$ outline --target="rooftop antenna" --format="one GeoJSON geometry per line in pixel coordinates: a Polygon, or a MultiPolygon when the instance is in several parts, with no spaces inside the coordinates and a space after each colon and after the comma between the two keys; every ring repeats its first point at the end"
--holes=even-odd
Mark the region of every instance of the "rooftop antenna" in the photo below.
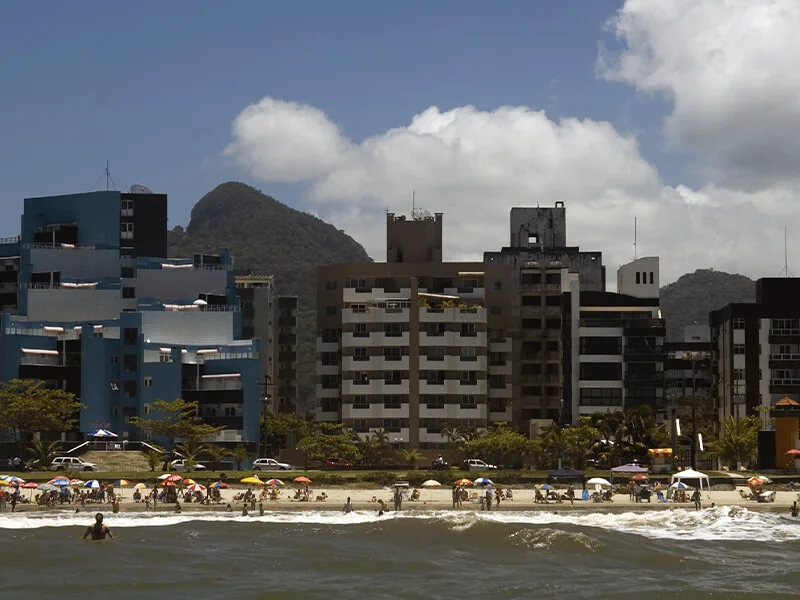
{"type": "Polygon", "coordinates": [[[412,190],[412,209],[411,213],[413,217],[415,210],[415,190],[412,190]]]}
{"type": "Polygon", "coordinates": [[[788,263],[788,248],[787,233],[787,229],[785,226],[784,231],[784,267],[781,271],[779,275],[784,276],[787,278],[793,277],[793,274],[789,268],[788,263]]]}
{"type": "Polygon", "coordinates": [[[638,259],[637,248],[637,217],[634,217],[634,241],[633,245],[634,251],[634,260],[638,259]]]}

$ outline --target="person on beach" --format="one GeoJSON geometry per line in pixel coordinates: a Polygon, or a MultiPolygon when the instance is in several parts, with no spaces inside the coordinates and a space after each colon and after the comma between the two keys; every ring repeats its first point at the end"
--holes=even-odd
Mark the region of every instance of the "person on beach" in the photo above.
{"type": "Polygon", "coordinates": [[[492,501],[493,496],[492,491],[491,489],[487,489],[487,490],[485,494],[485,502],[484,506],[486,511],[491,511],[492,501]]]}
{"type": "Polygon", "coordinates": [[[346,513],[350,513],[353,509],[350,497],[347,497],[347,500],[343,508],[343,512],[346,513]]]}
{"type": "Polygon", "coordinates": [[[797,517],[800,513],[800,507],[798,507],[798,505],[797,501],[794,501],[791,507],[791,516],[793,517],[797,517]]]}
{"type": "Polygon", "coordinates": [[[88,527],[83,537],[84,540],[91,536],[91,540],[103,540],[107,536],[113,539],[113,537],[108,526],[103,524],[103,513],[97,513],[95,517],[95,523],[91,526],[88,527]]]}
{"type": "Polygon", "coordinates": [[[701,510],[701,494],[699,490],[695,490],[691,498],[694,503],[696,511],[697,510],[701,510]]]}
{"type": "Polygon", "coordinates": [[[566,495],[569,500],[571,505],[574,505],[575,492],[574,487],[570,484],[567,489],[566,494],[566,495]]]}
{"type": "Polygon", "coordinates": [[[259,514],[260,516],[264,516],[264,509],[263,502],[259,502],[259,514]]]}
{"type": "Polygon", "coordinates": [[[395,488],[394,495],[393,494],[394,511],[398,511],[402,510],[402,494],[399,488],[395,488]]]}

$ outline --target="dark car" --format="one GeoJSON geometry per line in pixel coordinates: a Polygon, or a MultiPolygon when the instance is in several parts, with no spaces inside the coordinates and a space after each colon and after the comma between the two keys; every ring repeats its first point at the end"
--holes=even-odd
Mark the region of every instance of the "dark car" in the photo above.
{"type": "Polygon", "coordinates": [[[353,463],[347,460],[338,458],[332,458],[324,460],[324,466],[332,468],[348,468],[353,466],[353,463]]]}

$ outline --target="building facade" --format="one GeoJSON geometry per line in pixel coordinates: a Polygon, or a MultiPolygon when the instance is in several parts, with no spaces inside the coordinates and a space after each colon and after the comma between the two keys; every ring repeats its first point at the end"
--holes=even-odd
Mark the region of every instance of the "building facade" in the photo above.
{"type": "MultiPolygon", "coordinates": [[[[756,302],[730,304],[710,314],[712,357],[712,368],[721,421],[731,416],[739,418],[758,413],[759,407],[771,407],[784,397],[796,401],[800,400],[800,311],[795,300],[800,290],[800,278],[763,278],[756,281],[756,302]]],[[[765,429],[770,422],[765,418],[765,429]]]]}
{"type": "Polygon", "coordinates": [[[440,449],[447,441],[442,432],[445,425],[484,429],[493,421],[511,421],[513,346],[509,327],[512,285],[510,268],[479,263],[450,263],[441,261],[442,214],[408,219],[387,215],[387,263],[356,263],[322,266],[317,268],[317,419],[341,422],[363,435],[383,428],[397,446],[427,449],[440,449]]]}
{"type": "Polygon", "coordinates": [[[538,424],[558,420],[563,414],[564,390],[562,384],[565,375],[562,365],[562,292],[569,289],[568,275],[576,275],[580,291],[604,291],[606,275],[601,252],[586,252],[577,247],[567,246],[566,209],[563,202],[557,202],[554,207],[512,208],[510,215],[510,245],[498,252],[484,252],[484,264],[509,268],[512,276],[511,314],[509,326],[515,333],[513,355],[517,362],[513,384],[514,388],[513,421],[526,431],[538,424]]]}
{"type": "MultiPolygon", "coordinates": [[[[108,192],[26,199],[18,248],[19,263],[16,315],[4,310],[0,335],[0,379],[35,378],[75,394],[84,403],[77,428],[64,437],[74,440],[99,427],[114,429],[123,439],[137,439],[138,434],[130,419],[148,415],[154,400],[181,398],[198,401],[200,415],[212,424],[225,427],[213,441],[254,443],[258,441],[259,421],[258,379],[259,340],[242,339],[241,316],[233,278],[233,260],[227,251],[195,255],[190,259],[167,259],[166,195],[108,192]]],[[[13,244],[0,245],[1,249],[13,260],[13,244]]]]}
{"type": "Polygon", "coordinates": [[[659,309],[658,257],[646,257],[622,266],[618,271],[618,292],[582,291],[577,274],[563,272],[563,279],[568,280],[563,297],[563,333],[564,403],[561,422],[574,422],[580,416],[600,412],[614,412],[641,405],[648,405],[658,412],[665,409],[664,378],[666,326],[659,309]]]}

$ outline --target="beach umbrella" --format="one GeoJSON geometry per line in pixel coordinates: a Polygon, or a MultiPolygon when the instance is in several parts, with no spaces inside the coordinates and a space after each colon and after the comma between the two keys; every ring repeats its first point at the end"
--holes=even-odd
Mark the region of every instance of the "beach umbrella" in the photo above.
{"type": "Polygon", "coordinates": [[[493,483],[491,480],[485,477],[481,477],[474,480],[474,484],[477,485],[492,485],[493,483]]]}
{"type": "Polygon", "coordinates": [[[146,484],[144,483],[138,483],[133,486],[133,489],[148,489],[146,484]]]}
{"type": "Polygon", "coordinates": [[[210,486],[217,489],[226,489],[229,487],[225,482],[219,481],[210,486]]]}
{"type": "Polygon", "coordinates": [[[176,487],[176,485],[175,481],[168,479],[163,481],[162,481],[161,485],[163,486],[161,487],[176,487]]]}
{"type": "Polygon", "coordinates": [[[191,492],[205,492],[206,490],[205,486],[195,483],[190,485],[187,489],[191,492]]]}
{"type": "Polygon", "coordinates": [[[596,477],[597,478],[592,478],[585,482],[587,485],[604,486],[611,486],[611,483],[607,479],[596,477]]]}
{"type": "Polygon", "coordinates": [[[190,478],[187,478],[183,480],[183,484],[187,486],[190,486],[196,484],[196,483],[197,482],[190,478]]]}
{"type": "Polygon", "coordinates": [[[44,484],[39,484],[36,489],[37,489],[41,491],[59,491],[59,488],[51,484],[47,483],[42,483],[44,484]]]}
{"type": "Polygon", "coordinates": [[[99,481],[97,480],[88,480],[84,485],[84,487],[92,489],[99,489],[100,485],[99,481]]]}
{"type": "Polygon", "coordinates": [[[257,475],[253,475],[244,478],[240,480],[241,483],[248,484],[263,485],[264,481],[260,479],[257,475]]]}
{"type": "Polygon", "coordinates": [[[548,484],[543,484],[539,486],[539,489],[545,491],[550,491],[555,489],[554,487],[548,484]]]}
{"type": "Polygon", "coordinates": [[[88,437],[105,438],[118,438],[117,434],[105,429],[98,429],[87,434],[88,437]]]}
{"type": "Polygon", "coordinates": [[[25,480],[21,478],[14,476],[4,476],[4,480],[13,485],[15,484],[19,485],[25,483],[25,480]]]}
{"type": "Polygon", "coordinates": [[[67,478],[62,476],[58,476],[46,482],[51,485],[58,486],[67,486],[70,480],[67,478]]]}
{"type": "Polygon", "coordinates": [[[473,481],[469,480],[470,479],[462,478],[464,479],[460,479],[455,482],[455,485],[460,486],[466,486],[473,485],[473,481]]]}
{"type": "Polygon", "coordinates": [[[641,473],[635,475],[630,479],[633,481],[644,481],[648,480],[648,475],[641,473]]]}
{"type": "Polygon", "coordinates": [[[268,486],[273,486],[273,487],[286,485],[285,484],[282,480],[273,478],[266,481],[266,482],[263,483],[268,486]]]}
{"type": "Polygon", "coordinates": [[[126,486],[130,484],[130,481],[125,479],[120,479],[113,484],[120,487],[122,487],[126,486]]]}
{"type": "Polygon", "coordinates": [[[174,474],[166,473],[158,477],[158,480],[165,481],[170,481],[175,482],[182,481],[183,477],[178,474],[174,474]]]}
{"type": "Polygon", "coordinates": [[[71,479],[68,484],[71,487],[79,487],[84,485],[85,481],[78,479],[71,479]]]}
{"type": "Polygon", "coordinates": [[[311,484],[312,482],[310,479],[304,476],[299,476],[292,480],[296,483],[305,484],[311,484]]]}
{"type": "Polygon", "coordinates": [[[792,448],[786,452],[786,454],[792,456],[796,456],[794,457],[800,456],[800,449],[792,448]]]}
{"type": "Polygon", "coordinates": [[[747,480],[747,485],[752,488],[753,487],[759,487],[772,482],[770,479],[764,476],[755,476],[747,480]]]}
{"type": "Polygon", "coordinates": [[[682,482],[674,482],[670,487],[674,489],[688,489],[689,487],[688,485],[682,482]]]}
{"type": "Polygon", "coordinates": [[[24,489],[36,489],[39,485],[34,482],[29,482],[21,485],[20,487],[24,489]]]}
{"type": "Polygon", "coordinates": [[[435,480],[430,480],[424,481],[421,485],[421,487],[427,488],[436,487],[441,487],[441,483],[435,480]]]}

